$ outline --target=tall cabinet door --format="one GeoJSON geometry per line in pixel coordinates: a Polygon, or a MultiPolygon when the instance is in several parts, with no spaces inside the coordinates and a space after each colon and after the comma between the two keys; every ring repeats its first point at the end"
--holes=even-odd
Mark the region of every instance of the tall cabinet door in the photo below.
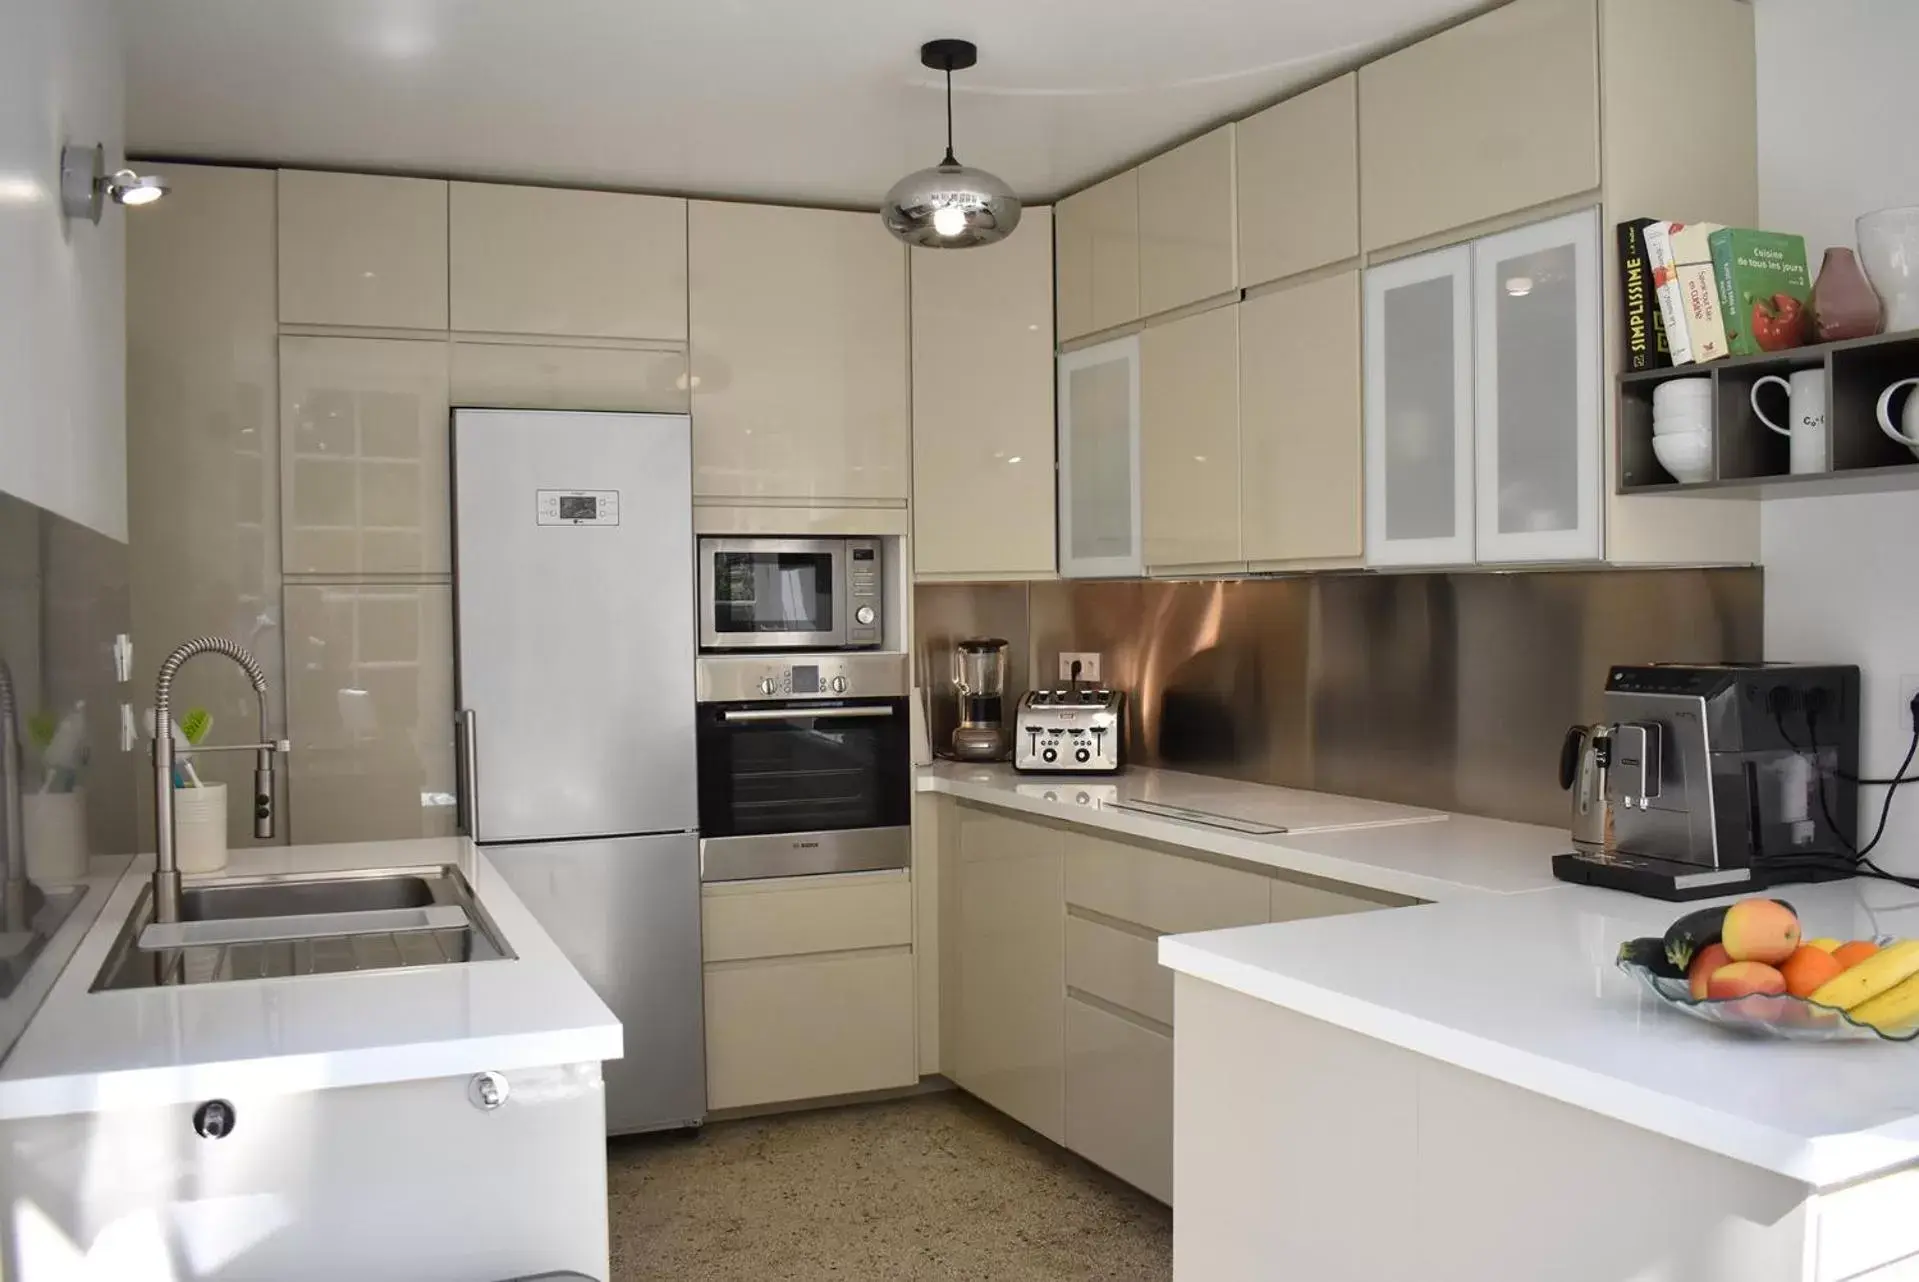
{"type": "Polygon", "coordinates": [[[1600,414],[1600,231],[1596,209],[1484,238],[1473,245],[1475,306],[1474,340],[1477,435],[1477,555],[1481,562],[1597,560],[1603,553],[1601,519],[1603,472],[1600,414]]]}
{"type": "Polygon", "coordinates": [[[1474,447],[1471,249],[1457,246],[1369,269],[1365,277],[1366,343],[1366,554],[1373,565],[1465,564],[1474,561],[1474,447]]]}
{"type": "Polygon", "coordinates": [[[1240,503],[1239,307],[1233,304],[1150,327],[1141,336],[1141,432],[1143,552],[1146,564],[1156,570],[1224,566],[1243,562],[1240,503]]]}
{"type": "Polygon", "coordinates": [[[1130,336],[1060,356],[1058,368],[1059,570],[1062,577],[1134,577],[1142,571],[1140,476],[1140,339],[1130,336]]]}

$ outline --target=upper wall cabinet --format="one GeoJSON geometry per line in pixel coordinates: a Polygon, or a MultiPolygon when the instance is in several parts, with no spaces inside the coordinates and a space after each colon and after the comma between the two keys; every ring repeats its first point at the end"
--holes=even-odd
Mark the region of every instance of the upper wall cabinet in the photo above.
{"type": "Polygon", "coordinates": [[[1224,306],[1147,328],[1140,336],[1140,446],[1144,561],[1150,570],[1216,568],[1243,562],[1240,521],[1239,356],[1238,306],[1224,306]]]}
{"type": "Polygon", "coordinates": [[[650,339],[678,342],[686,339],[687,275],[686,202],[677,198],[455,182],[449,191],[451,328],[462,331],[650,339]]]}
{"type": "MultiPolygon", "coordinates": [[[[1365,66],[1358,72],[1363,245],[1370,250],[1404,243],[1594,189],[1601,184],[1596,0],[1519,0],[1365,66]]],[[[1657,24],[1636,37],[1646,44],[1659,42],[1657,24]]]]}
{"type": "Polygon", "coordinates": [[[1230,292],[1237,287],[1234,178],[1234,128],[1230,123],[1148,160],[1138,169],[1139,297],[1141,314],[1149,316],[1230,292]]]}
{"type": "Polygon", "coordinates": [[[461,337],[450,344],[451,403],[458,406],[560,410],[624,411],[687,414],[689,402],[685,352],[677,348],[532,344],[461,337]]]}
{"type": "Polygon", "coordinates": [[[1240,482],[1244,558],[1258,569],[1290,562],[1352,560],[1362,556],[1361,308],[1358,272],[1348,270],[1251,296],[1239,306],[1240,482]]]}
{"type": "Polygon", "coordinates": [[[1239,122],[1236,128],[1239,283],[1247,288],[1352,258],[1359,253],[1359,214],[1357,74],[1351,72],[1239,122]]]}
{"type": "Polygon", "coordinates": [[[906,250],[868,213],[694,201],[689,208],[691,398],[694,423],[694,493],[705,497],[802,499],[828,506],[839,500],[905,502],[910,490],[906,250]]]}
{"type": "Polygon", "coordinates": [[[1052,318],[1052,209],[1026,209],[1018,234],[1001,243],[960,253],[912,249],[913,553],[917,574],[1013,579],[1051,576],[1055,567],[1054,404],[1052,318]]]}
{"type": "Polygon", "coordinates": [[[1139,171],[1132,169],[1060,201],[1056,208],[1057,266],[1057,338],[1061,343],[1136,320],[1141,314],[1140,269],[1139,171]]]}
{"type": "Polygon", "coordinates": [[[448,345],[442,341],[285,336],[280,340],[283,554],[286,573],[404,574],[449,572],[448,345]]]}
{"type": "Polygon", "coordinates": [[[448,288],[447,183],[435,180],[284,170],[278,174],[279,320],[284,323],[445,330],[448,326],[448,288]]]}

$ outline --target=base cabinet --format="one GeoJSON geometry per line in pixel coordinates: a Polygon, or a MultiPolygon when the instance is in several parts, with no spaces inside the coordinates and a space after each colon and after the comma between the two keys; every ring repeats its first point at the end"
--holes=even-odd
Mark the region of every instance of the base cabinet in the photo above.
{"type": "Polygon", "coordinates": [[[1065,1002],[1065,1053],[1066,1145],[1076,1153],[1163,1202],[1173,1201],[1173,1042],[1169,1031],[1159,1031],[1069,995],[1065,1002]]]}
{"type": "Polygon", "coordinates": [[[913,957],[901,949],[879,953],[763,960],[708,966],[705,978],[708,1107],[715,1110],[825,1097],[913,1085],[917,1081],[913,957]]]}

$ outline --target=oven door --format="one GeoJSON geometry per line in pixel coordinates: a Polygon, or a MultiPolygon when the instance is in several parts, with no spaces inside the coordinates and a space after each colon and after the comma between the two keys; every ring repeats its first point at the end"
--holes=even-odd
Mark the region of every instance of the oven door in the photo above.
{"type": "Polygon", "coordinates": [[[909,717],[905,698],[876,700],[804,700],[700,704],[697,713],[703,880],[714,881],[907,867],[910,861],[909,717]]]}
{"type": "Polygon", "coordinates": [[[703,539],[699,541],[700,579],[700,646],[705,650],[842,648],[846,635],[846,543],[839,539],[703,539]]]}

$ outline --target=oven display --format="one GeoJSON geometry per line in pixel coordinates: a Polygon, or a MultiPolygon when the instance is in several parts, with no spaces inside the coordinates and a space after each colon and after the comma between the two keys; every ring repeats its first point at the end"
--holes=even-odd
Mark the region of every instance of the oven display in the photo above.
{"type": "Polygon", "coordinates": [[[791,667],[791,694],[796,695],[815,695],[819,693],[819,669],[815,666],[797,666],[791,667]]]}

